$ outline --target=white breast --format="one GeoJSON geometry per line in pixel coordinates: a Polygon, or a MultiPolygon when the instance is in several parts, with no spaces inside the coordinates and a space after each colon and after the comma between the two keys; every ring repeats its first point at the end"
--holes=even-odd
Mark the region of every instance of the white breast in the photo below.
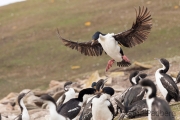
{"type": "Polygon", "coordinates": [[[102,95],[101,96],[100,98],[94,98],[92,102],[92,112],[93,120],[112,120],[113,116],[111,112],[110,112],[108,107],[110,104],[110,102],[108,100],[104,99],[106,97],[102,95]]]}
{"type": "Polygon", "coordinates": [[[102,46],[105,52],[112,58],[117,62],[118,62],[122,61],[122,57],[120,53],[120,46],[119,46],[117,41],[115,40],[113,36],[115,34],[111,33],[113,34],[106,34],[105,36],[99,35],[99,37],[98,41],[102,46]]]}
{"type": "Polygon", "coordinates": [[[158,88],[165,99],[166,97],[168,93],[168,92],[163,86],[160,80],[162,78],[160,77],[164,77],[159,73],[159,69],[158,69],[155,74],[156,81],[158,88]]]}

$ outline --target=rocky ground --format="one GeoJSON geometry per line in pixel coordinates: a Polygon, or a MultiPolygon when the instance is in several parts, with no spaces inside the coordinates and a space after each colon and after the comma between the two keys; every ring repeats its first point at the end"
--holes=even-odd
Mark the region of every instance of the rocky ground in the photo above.
{"type": "MultiPolygon", "coordinates": [[[[115,93],[111,99],[112,102],[115,108],[116,105],[114,101],[114,97],[118,98],[123,91],[130,86],[129,79],[128,79],[131,72],[135,71],[133,70],[138,70],[142,73],[146,73],[148,76],[146,77],[154,81],[155,81],[155,76],[154,78],[155,71],[162,65],[156,60],[152,60],[154,61],[143,62],[145,63],[134,62],[131,67],[125,68],[121,68],[113,69],[109,72],[101,76],[99,75],[98,71],[96,71],[88,76],[87,77],[86,79],[77,79],[73,87],[76,91],[78,93],[81,89],[85,88],[90,87],[92,82],[95,81],[99,80],[101,78],[108,78],[108,80],[106,84],[106,86],[110,86],[114,88],[116,92],[115,93]]],[[[21,91],[21,93],[30,91],[32,92],[28,93],[24,99],[25,104],[28,110],[32,120],[45,120],[45,116],[46,117],[49,115],[48,111],[44,105],[41,105],[37,106],[33,101],[34,98],[35,100],[37,96],[34,95],[37,95],[48,94],[54,97],[55,100],[57,100],[59,96],[63,93],[63,86],[65,82],[65,81],[61,82],[56,80],[52,80],[49,84],[49,88],[48,89],[44,91],[36,89],[32,90],[26,89],[21,91]]],[[[0,112],[2,116],[6,116],[10,117],[6,119],[11,120],[13,119],[20,113],[20,109],[17,103],[17,97],[20,93],[12,93],[14,92],[10,93],[4,98],[0,100],[0,112]]],[[[178,56],[171,58],[167,58],[168,61],[169,59],[170,64],[170,68],[168,72],[171,76],[176,77],[180,69],[180,57],[178,56]]],[[[176,107],[176,109],[172,109],[178,112],[180,107],[176,107]]],[[[159,97],[162,97],[158,90],[158,93],[157,93],[159,97]]],[[[173,105],[172,106],[177,103],[173,102],[169,103],[173,105]]],[[[178,118],[179,116],[177,114],[176,119],[180,119],[178,118]]],[[[177,86],[180,87],[180,84],[177,86]]]]}

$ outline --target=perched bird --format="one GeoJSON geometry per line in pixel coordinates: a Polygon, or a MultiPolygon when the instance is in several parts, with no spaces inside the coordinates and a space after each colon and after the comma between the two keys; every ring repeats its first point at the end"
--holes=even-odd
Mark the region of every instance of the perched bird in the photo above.
{"type": "Polygon", "coordinates": [[[18,101],[18,104],[21,110],[21,114],[16,117],[15,120],[30,120],[30,117],[27,109],[23,101],[23,99],[25,96],[26,95],[30,92],[30,91],[26,93],[23,93],[19,94],[17,101],[18,101]]]}
{"type": "Polygon", "coordinates": [[[121,102],[123,103],[125,98],[128,92],[129,94],[130,90],[131,92],[133,87],[134,86],[138,84],[140,80],[144,79],[147,75],[148,74],[142,73],[139,74],[139,71],[135,71],[131,73],[129,77],[129,80],[132,86],[131,86],[124,91],[121,95],[120,98],[121,98],[121,102]]]}
{"type": "Polygon", "coordinates": [[[115,97],[115,100],[119,108],[121,108],[122,112],[120,115],[119,120],[123,120],[125,116],[125,118],[133,118],[141,116],[147,116],[148,114],[148,109],[147,104],[145,99],[141,100],[138,101],[133,103],[125,109],[124,105],[117,99],[115,97]]]}
{"type": "Polygon", "coordinates": [[[58,113],[70,119],[72,119],[76,118],[79,113],[84,102],[87,101],[88,97],[90,97],[95,94],[96,90],[93,88],[87,88],[82,90],[81,90],[78,95],[78,98],[73,98],[68,101],[58,108],[58,113]]]}
{"type": "MultiPolygon", "coordinates": [[[[120,101],[123,105],[126,110],[127,107],[127,110],[129,106],[133,103],[143,99],[145,92],[145,88],[144,90],[141,86],[137,87],[138,84],[140,80],[142,80],[148,75],[144,73],[140,73],[139,75],[139,71],[135,71],[131,73],[129,79],[132,85],[132,86],[127,89],[122,93],[120,97],[120,101]]],[[[122,113],[122,111],[117,105],[117,113],[119,108],[122,113]]]]}
{"type": "Polygon", "coordinates": [[[81,113],[79,120],[91,120],[92,116],[92,106],[91,108],[92,100],[95,98],[99,98],[100,96],[100,94],[103,88],[105,83],[106,83],[107,80],[106,79],[104,80],[105,79],[100,79],[96,84],[96,85],[94,84],[95,82],[92,83],[92,87],[95,85],[96,86],[95,89],[96,87],[96,92],[97,94],[87,100],[87,102],[83,109],[83,111],[81,113]]]}
{"type": "Polygon", "coordinates": [[[148,107],[148,120],[175,120],[174,116],[172,112],[168,103],[164,100],[160,98],[156,97],[156,94],[157,90],[155,85],[151,80],[147,79],[144,80],[139,83],[139,84],[147,90],[147,96],[146,100],[148,107]]]}
{"type": "Polygon", "coordinates": [[[136,22],[134,22],[131,28],[132,29],[126,30],[128,31],[121,32],[117,34],[112,33],[104,34],[98,31],[96,32],[95,33],[92,37],[93,40],[88,42],[76,42],[62,38],[59,33],[59,30],[58,32],[60,39],[62,39],[63,42],[65,46],[67,46],[80,52],[85,55],[90,56],[98,56],[102,55],[103,51],[104,50],[106,54],[110,56],[112,59],[113,60],[109,60],[106,69],[107,72],[115,61],[117,62],[117,66],[126,67],[131,65],[130,61],[125,55],[121,47],[119,46],[121,45],[129,48],[134,46],[143,42],[147,39],[148,35],[150,32],[152,25],[152,19],[150,13],[147,8],[142,7],[144,8],[139,7],[139,10],[138,15],[136,10],[136,22]]]}
{"type": "Polygon", "coordinates": [[[56,103],[58,107],[59,106],[63,104],[73,98],[75,98],[75,91],[72,87],[71,89],[71,86],[73,82],[69,81],[64,84],[64,89],[65,93],[58,99],[56,103]]]}
{"type": "Polygon", "coordinates": [[[41,94],[40,99],[36,99],[34,100],[35,102],[40,101],[41,101],[47,104],[49,109],[50,116],[49,119],[52,120],[69,120],[69,119],[63,116],[57,112],[57,106],[55,101],[50,95],[46,94],[43,95],[42,96],[41,94]]]}
{"type": "Polygon", "coordinates": [[[114,109],[112,103],[110,102],[110,98],[114,93],[114,89],[110,87],[104,87],[102,90],[102,95],[98,98],[94,98],[92,101],[92,116],[93,120],[113,120],[114,118],[114,109]]]}
{"type": "Polygon", "coordinates": [[[163,58],[162,58],[160,59],[159,60],[159,61],[162,65],[163,67],[158,69],[155,74],[156,82],[159,89],[164,98],[168,101],[166,102],[170,102],[173,98],[175,101],[179,101],[179,90],[176,84],[172,78],[172,77],[165,73],[169,70],[169,61],[163,58]]]}

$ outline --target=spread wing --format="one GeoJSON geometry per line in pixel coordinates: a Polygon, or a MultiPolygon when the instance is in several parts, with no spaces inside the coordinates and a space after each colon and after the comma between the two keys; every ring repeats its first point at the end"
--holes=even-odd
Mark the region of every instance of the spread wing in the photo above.
{"type": "Polygon", "coordinates": [[[62,41],[65,46],[69,47],[78,51],[87,56],[98,56],[102,55],[103,51],[103,49],[101,45],[96,39],[92,45],[92,41],[86,42],[76,42],[62,38],[60,35],[58,30],[57,30],[59,37],[62,41]]]}
{"type": "Polygon", "coordinates": [[[127,47],[132,47],[143,42],[147,39],[148,34],[149,34],[152,27],[152,19],[150,13],[147,8],[144,8],[143,6],[142,10],[140,6],[139,9],[138,16],[137,14],[137,10],[136,13],[136,22],[133,23],[132,28],[124,32],[119,33],[114,35],[115,40],[118,41],[119,44],[124,46],[127,47]]]}

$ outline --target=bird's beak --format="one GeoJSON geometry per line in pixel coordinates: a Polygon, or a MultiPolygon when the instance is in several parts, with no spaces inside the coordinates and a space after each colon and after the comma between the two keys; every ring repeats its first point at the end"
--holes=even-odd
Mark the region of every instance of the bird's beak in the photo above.
{"type": "Polygon", "coordinates": [[[92,40],[91,44],[92,46],[95,42],[95,40],[92,40]]]}
{"type": "Polygon", "coordinates": [[[156,60],[160,60],[158,58],[154,58],[156,60]]]}

